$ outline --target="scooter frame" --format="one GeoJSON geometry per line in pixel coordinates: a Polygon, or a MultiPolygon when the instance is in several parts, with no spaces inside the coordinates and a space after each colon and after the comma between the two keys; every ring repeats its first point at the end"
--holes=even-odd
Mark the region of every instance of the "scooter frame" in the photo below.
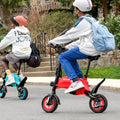
{"type": "MultiPolygon", "coordinates": [[[[96,113],[101,113],[106,110],[108,103],[106,97],[100,94],[97,94],[97,92],[102,83],[105,81],[105,77],[100,83],[98,83],[90,92],[89,87],[87,80],[89,70],[91,61],[96,60],[101,56],[99,55],[97,56],[89,56],[88,59],[88,64],[85,76],[82,80],[81,78],[81,80],[83,83],[85,87],[86,88],[84,88],[80,90],[74,91],[76,92],[72,92],[69,94],[78,95],[85,95],[89,97],[90,98],[89,105],[91,110],[96,113]],[[93,103],[94,100],[94,105],[92,105],[93,103]],[[101,102],[103,103],[100,103],[101,102]]],[[[49,94],[43,98],[42,103],[42,107],[45,112],[50,113],[54,112],[57,108],[57,107],[60,103],[60,99],[59,98],[56,94],[56,89],[62,88],[66,88],[67,90],[67,87],[61,83],[62,87],[59,85],[59,81],[63,79],[63,78],[66,79],[70,79],[67,76],[62,78],[61,79],[62,75],[62,70],[61,65],[62,64],[58,63],[58,67],[56,69],[56,76],[55,81],[50,83],[50,86],[52,86],[52,90],[51,94],[49,94]],[[56,105],[55,103],[56,101],[56,105]]],[[[65,48],[59,45],[57,45],[54,47],[57,53],[60,54],[65,51],[65,48]]],[[[70,84],[72,83],[67,82],[70,84]]]]}
{"type": "MultiPolygon", "coordinates": [[[[12,73],[13,77],[14,76],[15,81],[16,82],[10,85],[7,86],[16,87],[17,88],[18,94],[19,99],[24,100],[28,97],[28,91],[26,87],[24,87],[25,83],[26,83],[27,77],[25,77],[20,83],[20,79],[19,76],[22,63],[25,63],[27,61],[23,59],[22,58],[19,62],[18,73],[17,75],[12,73]]],[[[2,79],[3,79],[3,82],[1,86],[0,84],[0,98],[4,98],[7,92],[7,89],[6,82],[8,79],[8,77],[6,73],[5,73],[2,79]]],[[[3,51],[2,55],[3,54],[5,54],[3,53],[7,54],[10,52],[3,51]]]]}

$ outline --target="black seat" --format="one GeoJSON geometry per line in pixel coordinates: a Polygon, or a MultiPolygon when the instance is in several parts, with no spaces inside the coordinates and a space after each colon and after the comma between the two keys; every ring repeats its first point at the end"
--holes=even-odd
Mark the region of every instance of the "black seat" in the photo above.
{"type": "Polygon", "coordinates": [[[98,56],[89,56],[88,58],[90,61],[97,60],[99,59],[100,55],[96,55],[98,56]]]}

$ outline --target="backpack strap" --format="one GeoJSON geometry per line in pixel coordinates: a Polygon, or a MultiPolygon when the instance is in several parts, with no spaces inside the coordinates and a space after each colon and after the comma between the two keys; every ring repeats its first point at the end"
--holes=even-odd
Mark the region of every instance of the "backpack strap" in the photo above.
{"type": "Polygon", "coordinates": [[[92,24],[97,21],[96,20],[96,19],[92,17],[87,16],[83,16],[84,20],[85,19],[92,24]]]}
{"type": "MultiPolygon", "coordinates": [[[[73,27],[76,27],[85,18],[85,19],[88,19],[88,21],[90,21],[89,19],[90,19],[91,16],[90,15],[85,15],[85,16],[81,17],[77,20],[77,22],[75,23],[73,27]]],[[[91,22],[92,22],[92,21],[91,22]]]]}
{"type": "Polygon", "coordinates": [[[74,25],[73,27],[75,27],[85,18],[80,17],[74,25]]]}

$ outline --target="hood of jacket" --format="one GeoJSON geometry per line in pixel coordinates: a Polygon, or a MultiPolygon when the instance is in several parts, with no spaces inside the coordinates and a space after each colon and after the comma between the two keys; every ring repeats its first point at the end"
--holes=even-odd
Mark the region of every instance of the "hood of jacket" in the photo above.
{"type": "Polygon", "coordinates": [[[15,27],[15,30],[20,32],[24,34],[30,33],[29,32],[29,31],[26,27],[22,26],[17,26],[19,27],[15,27]]]}

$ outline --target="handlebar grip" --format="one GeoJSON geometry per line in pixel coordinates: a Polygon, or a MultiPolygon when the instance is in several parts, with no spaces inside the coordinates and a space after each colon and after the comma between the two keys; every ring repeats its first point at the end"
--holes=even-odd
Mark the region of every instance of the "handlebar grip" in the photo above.
{"type": "Polygon", "coordinates": [[[51,43],[46,46],[49,47],[55,48],[55,46],[51,43]]]}
{"type": "Polygon", "coordinates": [[[0,54],[9,54],[9,52],[7,51],[1,51],[0,54]]]}

